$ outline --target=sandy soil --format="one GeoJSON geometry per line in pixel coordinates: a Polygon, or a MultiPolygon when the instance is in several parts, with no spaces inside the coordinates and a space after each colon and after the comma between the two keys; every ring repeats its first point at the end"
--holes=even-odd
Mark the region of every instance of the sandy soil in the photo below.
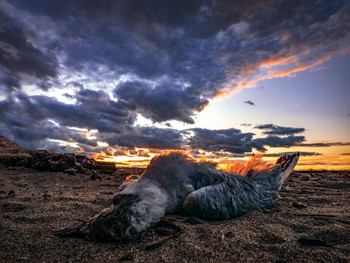
{"type": "Polygon", "coordinates": [[[91,180],[90,176],[82,174],[70,175],[59,172],[40,172],[24,168],[7,168],[0,165],[0,262],[114,262],[118,261],[141,262],[350,262],[350,172],[294,172],[284,186],[280,194],[281,198],[270,208],[252,212],[235,219],[224,221],[209,221],[201,219],[191,218],[185,215],[169,215],[181,229],[181,233],[152,249],[146,250],[143,246],[164,237],[154,230],[150,229],[136,240],[110,243],[100,243],[74,238],[60,238],[52,235],[53,231],[74,225],[89,218],[110,205],[117,188],[128,174],[142,172],[138,169],[130,170],[119,170],[111,174],[100,174],[102,180],[91,180]]]}

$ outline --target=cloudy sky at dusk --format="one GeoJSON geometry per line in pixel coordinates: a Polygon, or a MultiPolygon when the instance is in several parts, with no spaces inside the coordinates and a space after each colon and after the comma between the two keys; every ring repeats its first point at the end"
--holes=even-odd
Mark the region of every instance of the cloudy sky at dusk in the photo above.
{"type": "Polygon", "coordinates": [[[345,0],[293,1],[240,1],[222,0],[200,1],[184,0],[144,1],[120,0],[112,1],[72,0],[50,1],[0,0],[0,133],[24,147],[65,152],[82,153],[127,165],[142,164],[157,153],[172,149],[184,150],[195,158],[205,157],[223,164],[227,160],[243,160],[255,153],[261,152],[271,159],[283,153],[300,151],[302,155],[297,169],[350,169],[350,2],[345,0]]]}

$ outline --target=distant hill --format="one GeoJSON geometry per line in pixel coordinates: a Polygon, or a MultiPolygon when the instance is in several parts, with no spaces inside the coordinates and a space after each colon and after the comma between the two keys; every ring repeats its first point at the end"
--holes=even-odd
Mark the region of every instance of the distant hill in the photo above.
{"type": "Polygon", "coordinates": [[[26,151],[28,150],[24,148],[11,141],[2,135],[0,133],[0,154],[5,153],[9,153],[13,152],[13,153],[21,151],[26,151]]]}

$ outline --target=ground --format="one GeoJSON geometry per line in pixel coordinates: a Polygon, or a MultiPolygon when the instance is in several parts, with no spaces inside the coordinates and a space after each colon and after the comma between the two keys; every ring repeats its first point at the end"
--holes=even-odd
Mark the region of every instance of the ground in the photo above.
{"type": "Polygon", "coordinates": [[[100,174],[101,179],[93,180],[86,174],[70,174],[59,172],[42,172],[22,167],[7,167],[0,165],[0,262],[114,262],[118,261],[141,262],[350,262],[350,172],[293,172],[280,193],[280,197],[272,207],[249,213],[238,218],[224,221],[209,221],[184,215],[166,215],[181,229],[180,233],[153,247],[150,242],[159,240],[164,237],[154,227],[146,231],[136,240],[109,243],[93,242],[82,239],[56,237],[51,233],[61,228],[79,224],[79,220],[86,220],[111,204],[118,187],[128,175],[142,173],[141,169],[120,169],[110,174],[100,174]]]}

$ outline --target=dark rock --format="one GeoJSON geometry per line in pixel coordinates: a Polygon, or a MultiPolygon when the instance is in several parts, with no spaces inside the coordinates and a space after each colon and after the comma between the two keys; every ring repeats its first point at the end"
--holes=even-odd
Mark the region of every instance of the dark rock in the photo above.
{"type": "Polygon", "coordinates": [[[92,169],[97,168],[97,164],[94,159],[91,159],[85,156],[84,157],[81,161],[80,164],[81,162],[82,167],[89,169],[92,169]]]}
{"type": "Polygon", "coordinates": [[[193,217],[190,217],[183,222],[191,225],[195,225],[202,224],[204,223],[202,222],[197,219],[193,217]]]}
{"type": "Polygon", "coordinates": [[[31,168],[33,163],[33,158],[31,157],[24,157],[23,159],[19,161],[17,165],[20,166],[28,168],[31,168]]]}
{"type": "Polygon", "coordinates": [[[91,174],[90,179],[93,180],[98,180],[96,179],[101,180],[102,180],[102,179],[96,171],[92,171],[91,174]]]}
{"type": "Polygon", "coordinates": [[[304,238],[300,238],[299,240],[298,238],[298,243],[299,243],[304,246],[331,246],[329,245],[324,241],[319,239],[304,238]]]}
{"type": "Polygon", "coordinates": [[[51,195],[47,193],[46,193],[44,194],[43,195],[43,196],[45,199],[51,197],[51,195]]]}
{"type": "Polygon", "coordinates": [[[14,191],[12,190],[10,190],[8,194],[8,196],[15,196],[16,195],[14,191]]]}
{"type": "Polygon", "coordinates": [[[71,168],[64,170],[64,172],[70,175],[76,175],[77,171],[78,170],[74,168],[71,168]]]}
{"type": "Polygon", "coordinates": [[[311,175],[307,175],[309,174],[303,176],[298,180],[303,181],[307,181],[311,179],[311,175]]]}
{"type": "Polygon", "coordinates": [[[230,238],[234,237],[234,236],[233,232],[229,231],[231,232],[227,232],[225,235],[226,238],[230,238]]]}
{"type": "Polygon", "coordinates": [[[113,195],[116,193],[112,192],[100,192],[100,194],[107,195],[113,195]]]}
{"type": "Polygon", "coordinates": [[[97,162],[97,166],[96,169],[98,169],[101,173],[108,174],[114,173],[116,170],[115,163],[111,162],[97,162]]]}
{"type": "Polygon", "coordinates": [[[296,202],[295,202],[291,205],[294,207],[299,208],[297,209],[302,209],[307,207],[307,205],[302,203],[296,202]]]}
{"type": "MultiPolygon", "coordinates": [[[[14,150],[0,157],[0,163],[1,163],[8,167],[21,167],[32,168],[41,171],[62,172],[68,169],[75,169],[79,173],[85,173],[85,169],[93,169],[97,168],[97,164],[94,159],[89,158],[81,155],[77,156],[74,154],[55,154],[51,152],[44,150],[32,150],[23,148],[17,145],[14,150]]],[[[113,172],[111,167],[103,167],[109,172],[113,172]]]]}
{"type": "Polygon", "coordinates": [[[85,171],[81,164],[82,163],[77,162],[76,161],[74,165],[76,170],[78,173],[85,173],[85,171]]]}
{"type": "Polygon", "coordinates": [[[120,261],[130,261],[134,259],[134,256],[130,253],[132,252],[128,252],[126,253],[119,258],[120,261]]]}
{"type": "Polygon", "coordinates": [[[154,231],[159,234],[164,236],[171,235],[175,234],[176,232],[176,230],[175,229],[162,226],[156,226],[155,228],[154,226],[154,231]]]}

